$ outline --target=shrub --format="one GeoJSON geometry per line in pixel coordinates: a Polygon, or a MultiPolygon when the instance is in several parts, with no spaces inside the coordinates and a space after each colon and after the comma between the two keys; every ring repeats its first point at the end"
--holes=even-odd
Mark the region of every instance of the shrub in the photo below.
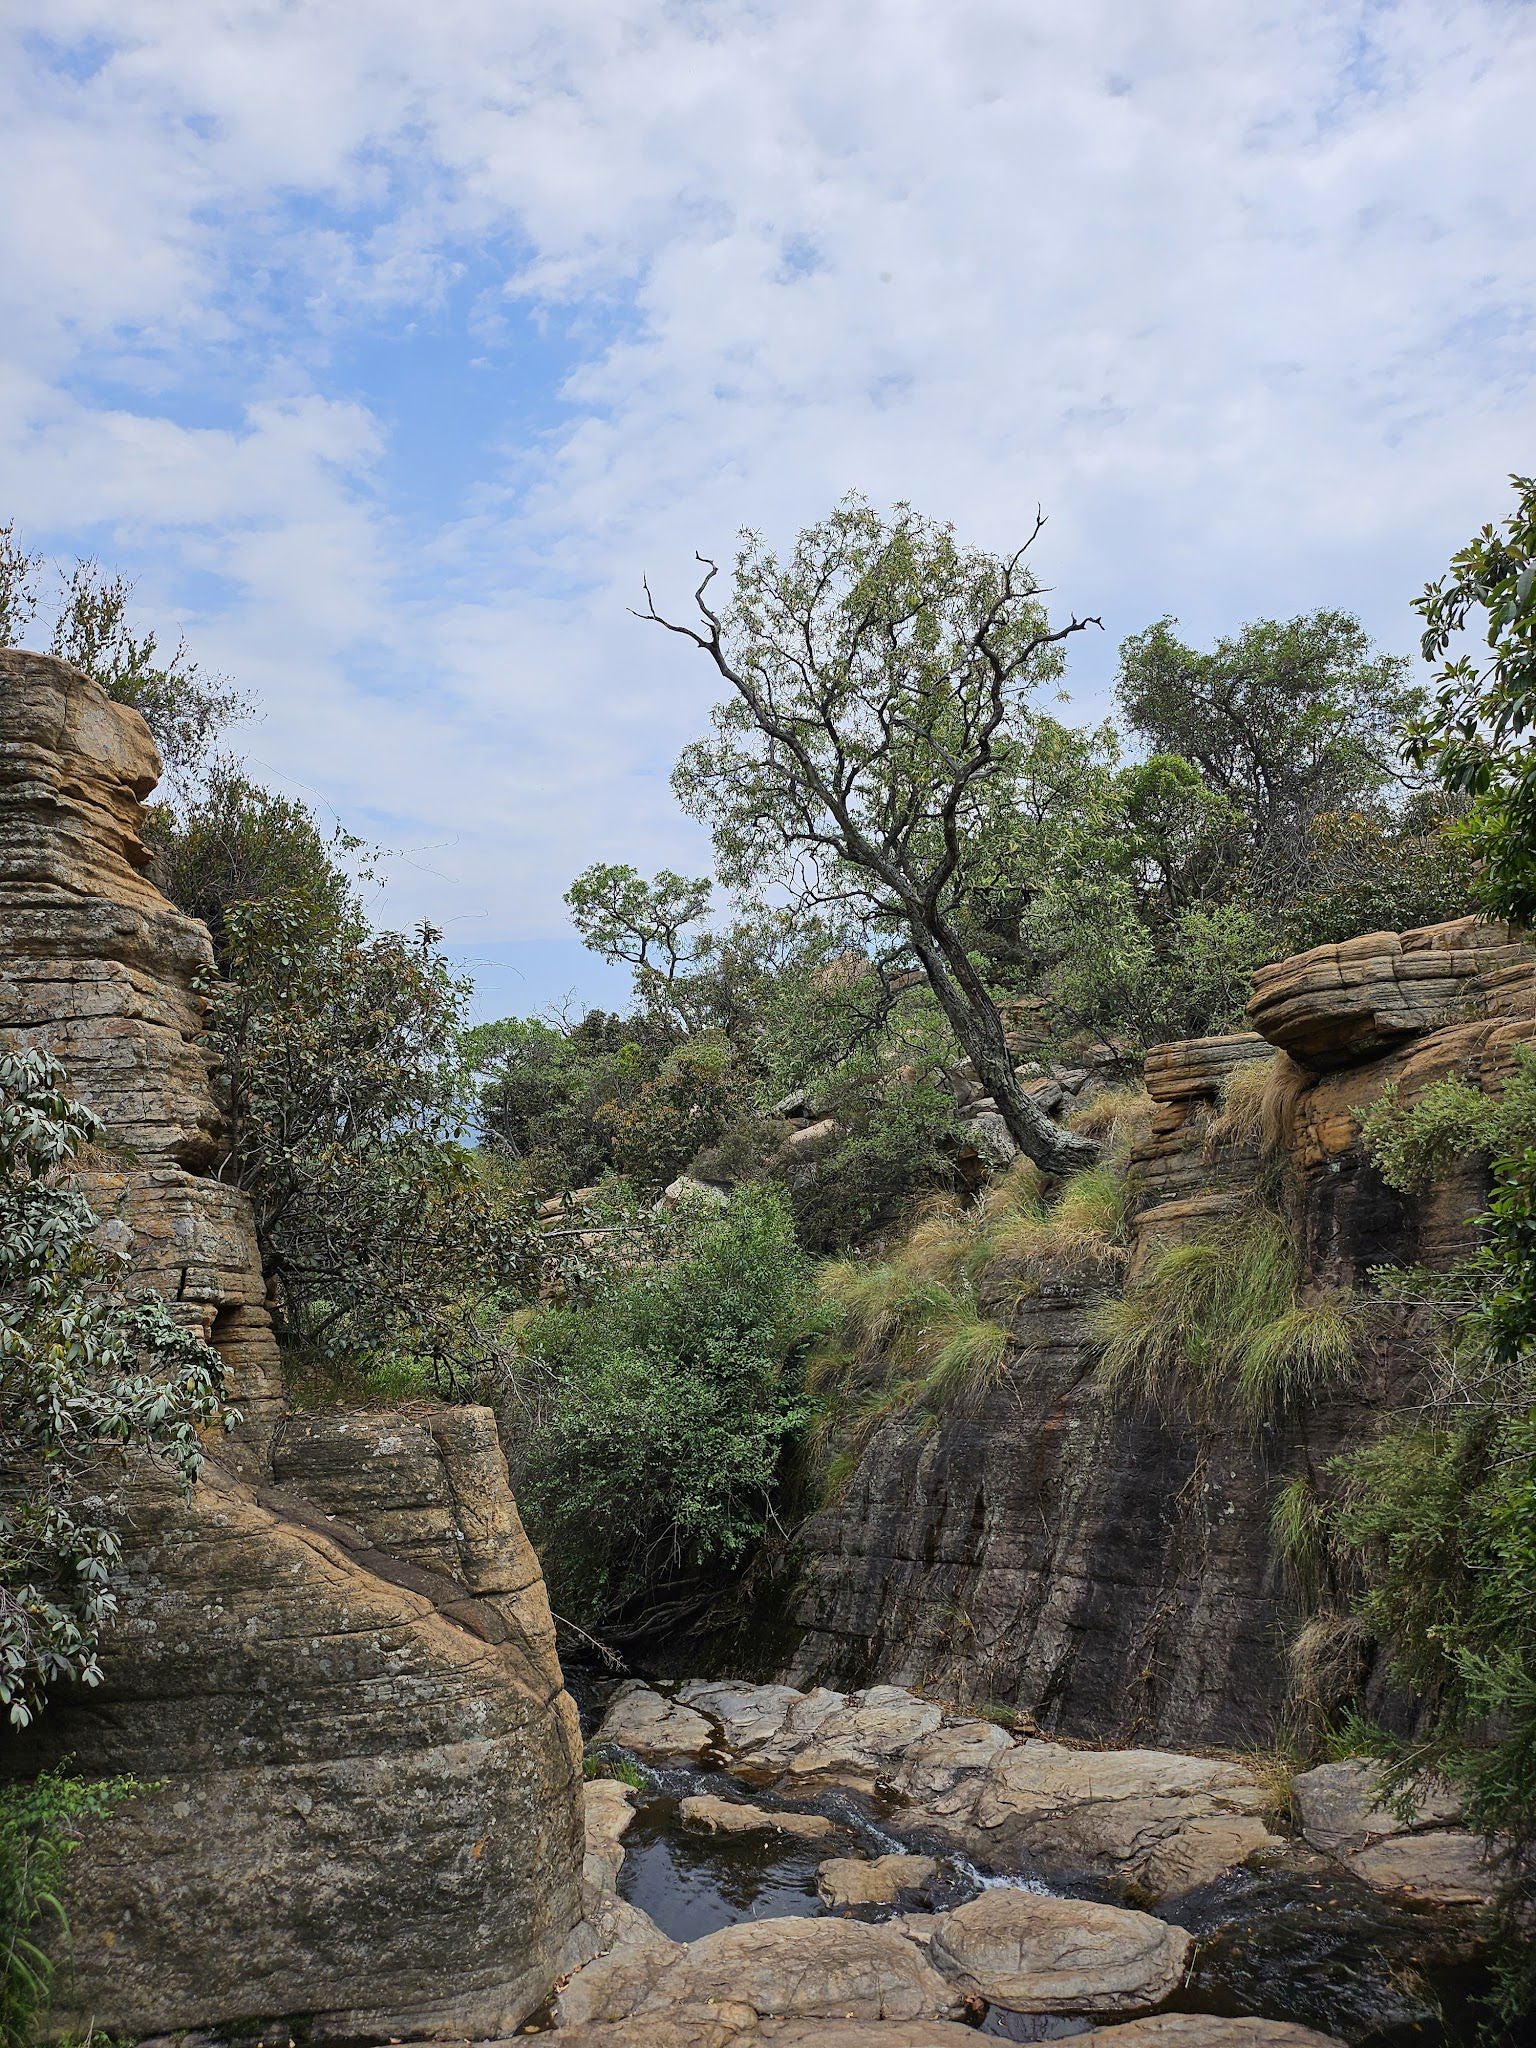
{"type": "Polygon", "coordinates": [[[456,1049],[467,987],[451,974],[434,932],[423,926],[413,938],[371,932],[355,909],[335,921],[326,905],[290,896],[229,907],[226,925],[230,979],[212,990],[210,1038],[222,1061],[231,1118],[230,1176],[251,1193],[265,1269],[275,1289],[281,1333],[299,1364],[325,1380],[367,1371],[381,1354],[415,1360],[429,1384],[448,1396],[481,1389],[504,1369],[498,1321],[483,1314],[486,1299],[529,1283],[534,1253],[527,1203],[454,1142],[469,1113],[456,1049]]]}
{"type": "Polygon", "coordinates": [[[146,1788],[127,1777],[87,1782],[51,1770],[28,1783],[0,1788],[0,2048],[29,2048],[51,2001],[56,1978],[55,1943],[47,1942],[50,1922],[56,1936],[67,1937],[68,1926],[59,1894],[63,1866],[75,1844],[81,1821],[104,1818],[117,1804],[146,1788]]]}
{"type": "Polygon", "coordinates": [[[58,1062],[35,1051],[0,1051],[0,1701],[14,1725],[27,1725],[49,1687],[59,1680],[99,1682],[98,1638],[117,1601],[112,1582],[120,1557],[111,1474],[132,1451],[157,1458],[189,1489],[202,1463],[198,1431],[218,1418],[223,1374],[217,1354],[176,1322],[158,1295],[133,1302],[122,1293],[125,1263],[92,1240],[99,1221],[82,1198],[60,1183],[74,1154],[102,1134],[93,1114],[65,1094],[58,1062]]]}
{"type": "Polygon", "coordinates": [[[784,1202],[771,1187],[748,1186],[719,1211],[681,1211],[670,1248],[645,1265],[611,1271],[578,1303],[539,1310],[519,1333],[525,1362],[548,1375],[549,1389],[521,1461],[518,1491],[549,1573],[556,1603],[584,1626],[634,1636],[702,1603],[738,1567],[767,1525],[770,1498],[787,1442],[805,1417],[798,1375],[783,1364],[801,1322],[809,1279],[784,1202]]]}

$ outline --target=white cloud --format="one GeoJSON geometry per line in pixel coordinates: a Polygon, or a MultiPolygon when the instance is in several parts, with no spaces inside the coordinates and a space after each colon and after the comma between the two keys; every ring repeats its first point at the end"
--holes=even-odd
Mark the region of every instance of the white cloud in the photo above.
{"type": "Polygon", "coordinates": [[[665,792],[664,766],[709,701],[708,677],[624,614],[642,567],[681,596],[694,544],[724,545],[744,520],[785,535],[849,486],[913,500],[1002,545],[1041,499],[1052,514],[1044,562],[1065,601],[1104,611],[1111,631],[1077,666],[1087,700],[1103,690],[1116,636],[1168,608],[1204,634],[1258,611],[1352,603],[1395,646],[1411,644],[1410,594],[1501,500],[1503,473],[1530,463],[1536,234],[1529,207],[1528,109],[1536,92],[1536,16],[1513,0],[1400,0],[1307,10],[1242,0],[1174,0],[1156,9],[983,0],[790,3],[452,0],[429,10],[401,0],[227,0],[192,17],[173,0],[34,0],[12,9],[0,117],[32,203],[0,220],[0,255],[19,305],[0,402],[7,499],[55,542],[105,529],[216,660],[262,693],[269,715],[251,744],[281,777],[416,849],[393,888],[398,913],[467,918],[491,940],[557,931],[563,884],[590,857],[697,858],[665,792]],[[530,319],[552,323],[530,445],[458,451],[456,501],[423,516],[392,464],[392,421],[422,393],[374,390],[349,344],[425,321],[449,332],[431,374],[485,376],[501,396],[522,376],[530,319]]]}

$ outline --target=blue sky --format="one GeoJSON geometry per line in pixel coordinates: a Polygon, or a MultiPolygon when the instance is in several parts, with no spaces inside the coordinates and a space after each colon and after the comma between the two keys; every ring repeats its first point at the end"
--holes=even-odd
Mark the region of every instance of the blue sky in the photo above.
{"type": "Polygon", "coordinates": [[[260,700],[242,743],[265,775],[394,850],[381,915],[435,921],[480,979],[483,1012],[615,997],[623,983],[579,949],[559,898],[592,858],[698,867],[706,853],[671,801],[666,772],[712,701],[704,665],[627,615],[642,573],[680,596],[695,545],[719,550],[744,523],[785,539],[851,486],[955,520],[968,540],[1005,547],[1043,502],[1042,567],[1066,604],[1105,615],[1103,640],[1075,648],[1070,689],[1083,716],[1103,710],[1119,638],[1169,611],[1196,637],[1323,603],[1356,608],[1384,645],[1412,648],[1411,596],[1478,524],[1502,511],[1506,473],[1536,467],[1536,225],[1528,130],[1536,92],[1536,12],[1527,0],[1325,0],[1309,9],[1232,0],[948,0],[685,0],[210,0],[13,0],[0,17],[0,130],[12,203],[0,220],[0,510],[57,560],[93,551],[136,576],[142,607],[260,700]]]}

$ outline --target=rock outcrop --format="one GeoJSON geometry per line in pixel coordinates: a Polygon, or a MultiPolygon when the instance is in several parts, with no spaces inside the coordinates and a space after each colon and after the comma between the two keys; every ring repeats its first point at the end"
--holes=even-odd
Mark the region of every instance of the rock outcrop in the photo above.
{"type": "Polygon", "coordinates": [[[69,1755],[86,1775],[133,1774],[146,1789],[90,1831],[68,1867],[73,1963],[57,2018],[129,2038],[211,2025],[257,2030],[277,2022],[319,2039],[508,2034],[548,1993],[580,1908],[579,1746],[538,1567],[521,1529],[491,1415],[475,1409],[288,1417],[247,1197],[214,1175],[224,1150],[201,1030],[199,982],[213,967],[206,930],[173,909],[149,883],[140,811],[160,768],[143,722],[60,661],[4,653],[0,674],[0,1030],[60,1055],[73,1088],[105,1121],[108,1143],[85,1179],[108,1241],[133,1255],[137,1279],[219,1349],[242,1426],[217,1444],[189,1501],[154,1467],[135,1467],[116,1491],[126,1575],[97,1690],[56,1700],[4,1765],[19,1774],[69,1755]]]}
{"type": "Polygon", "coordinates": [[[1097,1382],[1092,1313],[1116,1286],[1135,1283],[1154,1250],[1219,1225],[1279,1176],[1302,1251],[1303,1297],[1366,1284],[1370,1268],[1390,1262],[1444,1267],[1466,1249],[1486,1191],[1482,1168],[1470,1160],[1420,1200],[1387,1189],[1359,1145],[1360,1117],[1389,1081],[1405,1100],[1452,1071],[1496,1089],[1518,1044],[1536,1038],[1536,954],[1503,927],[1466,919],[1416,932],[1377,934],[1280,963],[1257,976],[1251,1014],[1256,1030],[1155,1048],[1145,1063],[1152,1125],[1132,1155],[1133,1222],[1126,1282],[1064,1271],[1022,1302],[982,1300],[1012,1327],[1008,1369],[983,1393],[939,1419],[891,1417],[872,1433],[839,1497],[804,1528],[794,1618],[802,1633],[786,1677],[798,1686],[856,1687],[882,1681],[1027,1711],[1050,1733],[1181,1746],[1264,1740],[1286,1695],[1290,1589],[1273,1553],[1269,1518],[1278,1486],[1297,1472],[1317,1478],[1414,1379],[1422,1348],[1406,1318],[1362,1354],[1358,1384],[1257,1430],[1106,1401],[1097,1382]],[[1223,1086],[1238,1069],[1264,1064],[1261,1117],[1223,1115],[1223,1086]]]}

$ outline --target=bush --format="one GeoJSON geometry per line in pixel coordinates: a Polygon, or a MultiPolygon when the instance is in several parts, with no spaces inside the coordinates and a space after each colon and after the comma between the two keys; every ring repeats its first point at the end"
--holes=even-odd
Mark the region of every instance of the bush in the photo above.
{"type": "Polygon", "coordinates": [[[814,1252],[825,1253],[867,1240],[877,1230],[892,1223],[919,1194],[953,1184],[955,1169],[951,1147],[960,1129],[951,1095],[930,1079],[888,1073],[860,1063],[832,1081],[818,1097],[818,1107],[840,1126],[834,1144],[812,1165],[794,1165],[781,1171],[803,1243],[814,1252]]]}
{"type": "Polygon", "coordinates": [[[660,1257],[598,1277],[584,1300],[535,1312],[520,1331],[525,1370],[546,1373],[549,1383],[517,1473],[519,1496],[549,1574],[555,1604],[582,1627],[637,1636],[699,1606],[739,1567],[768,1524],[770,1499],[787,1441],[804,1417],[797,1376],[785,1366],[809,1279],[785,1204],[771,1187],[739,1188],[722,1210],[680,1210],[660,1257]]]}
{"type": "Polygon", "coordinates": [[[0,2048],[30,2048],[52,2000],[57,1973],[56,1946],[47,1939],[50,1922],[56,1937],[68,1938],[68,1924],[59,1894],[64,1864],[76,1844],[81,1821],[104,1819],[121,1802],[147,1789],[130,1777],[83,1782],[59,1770],[44,1772],[29,1783],[0,1788],[0,2048]]]}
{"type": "Polygon", "coordinates": [[[120,1557],[111,1474],[132,1451],[165,1463],[189,1490],[201,1466],[198,1431],[218,1418],[223,1374],[218,1355],[176,1322],[159,1296],[131,1302],[121,1291],[125,1263],[93,1243],[98,1220],[83,1199],[59,1183],[73,1155],[101,1132],[93,1114],[63,1094],[63,1072],[52,1058],[35,1052],[0,1051],[0,1703],[18,1727],[30,1722],[48,1688],[60,1680],[97,1684],[99,1633],[117,1605],[112,1582],[120,1557]]]}

